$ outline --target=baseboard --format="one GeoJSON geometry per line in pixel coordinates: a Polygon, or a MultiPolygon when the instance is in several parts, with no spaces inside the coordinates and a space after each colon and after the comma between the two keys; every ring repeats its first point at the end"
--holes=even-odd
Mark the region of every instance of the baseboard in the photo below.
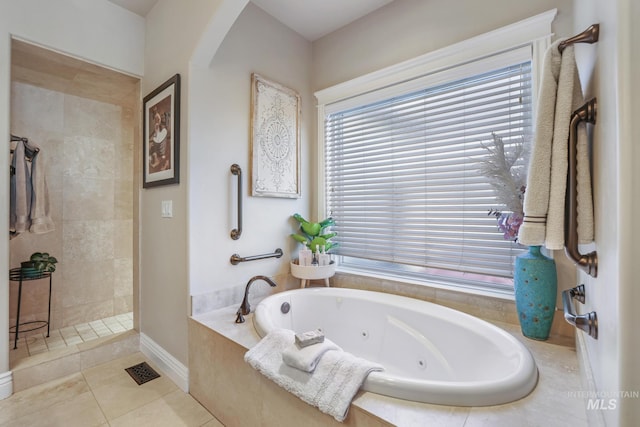
{"type": "MultiPolygon", "coordinates": [[[[587,345],[585,339],[587,335],[577,330],[576,335],[576,348],[584,394],[587,396],[598,396],[597,389],[587,349],[587,345]]],[[[605,426],[606,424],[604,418],[603,411],[599,410],[586,410],[588,426],[605,426]]],[[[585,408],[586,406],[586,398],[585,400],[585,408]]]]}
{"type": "Polygon", "coordinates": [[[0,400],[5,399],[12,395],[13,389],[13,377],[11,371],[6,371],[8,372],[0,373],[0,400]]]}
{"type": "Polygon", "coordinates": [[[143,333],[140,333],[140,350],[144,355],[148,357],[171,379],[178,385],[178,387],[186,393],[189,391],[188,368],[176,359],[169,353],[150,338],[143,333]]]}

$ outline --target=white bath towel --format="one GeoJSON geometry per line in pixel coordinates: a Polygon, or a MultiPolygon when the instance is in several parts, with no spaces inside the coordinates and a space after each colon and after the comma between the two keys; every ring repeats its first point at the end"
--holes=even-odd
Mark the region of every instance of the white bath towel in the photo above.
{"type": "MultiPolygon", "coordinates": [[[[562,249],[564,245],[564,226],[566,185],[568,165],[568,138],[571,113],[584,104],[575,58],[573,45],[567,46],[561,55],[557,47],[562,40],[558,40],[550,46],[545,55],[541,83],[539,92],[535,134],[530,161],[524,204],[524,221],[519,230],[518,238],[520,243],[527,245],[544,245],[550,249],[562,249]]],[[[591,184],[586,133],[581,127],[578,134],[578,237],[580,243],[590,243],[593,239],[593,209],[591,193],[591,184]]]]}
{"type": "Polygon", "coordinates": [[[282,352],[294,342],[294,331],[278,329],[268,333],[260,342],[246,353],[244,358],[251,366],[283,388],[292,393],[307,403],[316,407],[321,411],[332,416],[338,421],[342,422],[346,418],[351,401],[370,372],[383,370],[382,366],[362,359],[343,351],[329,351],[324,354],[313,373],[308,373],[289,366],[282,361],[282,352]]]}
{"type": "Polygon", "coordinates": [[[55,230],[54,224],[50,216],[50,205],[48,189],[45,174],[45,169],[44,160],[40,152],[36,152],[32,158],[31,175],[31,182],[33,190],[32,195],[30,218],[31,221],[30,232],[37,234],[47,233],[55,230]]]}
{"type": "Polygon", "coordinates": [[[283,362],[292,367],[307,372],[313,372],[321,358],[326,352],[331,350],[336,351],[342,351],[342,349],[326,337],[323,342],[314,344],[300,348],[295,342],[291,344],[283,351],[282,356],[283,362]]]}
{"type": "Polygon", "coordinates": [[[13,236],[29,230],[32,192],[30,172],[27,164],[27,160],[25,154],[25,145],[20,141],[16,146],[13,154],[12,163],[15,173],[11,176],[10,183],[10,231],[13,236]]]}

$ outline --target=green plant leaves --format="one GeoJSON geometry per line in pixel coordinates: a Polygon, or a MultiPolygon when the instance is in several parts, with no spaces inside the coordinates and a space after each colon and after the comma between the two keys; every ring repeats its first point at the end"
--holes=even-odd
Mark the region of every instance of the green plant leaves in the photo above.
{"type": "Polygon", "coordinates": [[[47,253],[36,252],[31,255],[30,259],[34,264],[34,268],[42,272],[54,272],[56,269],[55,265],[58,261],[55,257],[51,256],[47,253]]]}

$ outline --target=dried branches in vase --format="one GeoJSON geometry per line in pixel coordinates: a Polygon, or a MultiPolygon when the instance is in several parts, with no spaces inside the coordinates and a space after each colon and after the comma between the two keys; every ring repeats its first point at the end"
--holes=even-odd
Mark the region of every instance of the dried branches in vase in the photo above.
{"type": "Polygon", "coordinates": [[[492,145],[481,144],[488,153],[481,162],[479,170],[481,174],[487,177],[495,193],[497,202],[501,204],[503,208],[493,208],[489,210],[489,215],[496,216],[498,229],[503,233],[504,239],[517,241],[518,230],[523,220],[523,201],[526,185],[526,170],[528,153],[522,140],[514,141],[506,145],[501,137],[495,133],[492,133],[492,145]]]}

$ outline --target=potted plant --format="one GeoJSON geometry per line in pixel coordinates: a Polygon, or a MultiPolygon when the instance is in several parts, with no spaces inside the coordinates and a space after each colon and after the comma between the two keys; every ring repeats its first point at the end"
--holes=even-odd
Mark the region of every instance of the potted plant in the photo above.
{"type": "Polygon", "coordinates": [[[33,268],[35,268],[38,272],[43,273],[53,273],[56,269],[55,264],[58,262],[56,258],[47,253],[36,252],[31,255],[30,260],[33,264],[33,268]]]}
{"type": "Polygon", "coordinates": [[[334,225],[335,225],[335,222],[331,217],[327,218],[322,221],[317,223],[308,221],[300,215],[296,213],[292,217],[300,223],[300,229],[298,234],[291,234],[291,237],[298,242],[302,243],[314,253],[318,252],[324,249],[325,252],[329,252],[331,248],[335,247],[337,244],[330,241],[331,238],[338,234],[334,232],[330,233],[325,233],[325,229],[334,225]]]}
{"type": "Polygon", "coordinates": [[[324,279],[326,286],[329,286],[328,278],[332,277],[335,273],[335,265],[334,261],[330,260],[328,253],[331,249],[337,246],[337,244],[329,240],[338,234],[335,232],[328,233],[326,229],[334,225],[336,223],[331,217],[319,222],[310,222],[297,213],[292,216],[300,225],[298,233],[291,234],[291,237],[298,242],[304,244],[308,251],[307,254],[311,257],[321,258],[308,263],[300,263],[300,260],[292,260],[291,265],[291,272],[293,276],[302,280],[302,287],[305,287],[308,280],[324,279]],[[323,257],[327,264],[322,262],[323,257]]]}

